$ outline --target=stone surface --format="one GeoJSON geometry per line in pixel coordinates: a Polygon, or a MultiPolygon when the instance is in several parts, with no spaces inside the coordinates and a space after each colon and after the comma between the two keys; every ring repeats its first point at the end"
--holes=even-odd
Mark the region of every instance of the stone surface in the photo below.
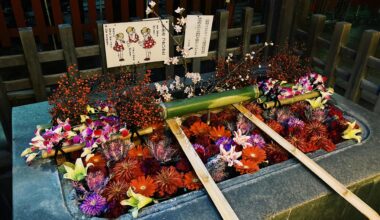
{"type": "MultiPolygon", "coordinates": [[[[262,169],[253,175],[243,175],[218,184],[222,191],[240,219],[259,219],[268,218],[284,211],[283,217],[292,215],[291,211],[285,211],[311,200],[315,200],[331,193],[331,189],[301,164],[294,159],[262,169]]],[[[48,160],[37,162],[29,168],[19,156],[21,152],[32,136],[36,124],[47,123],[49,119],[47,102],[14,108],[13,112],[13,199],[14,219],[68,219],[72,217],[63,198],[59,177],[55,168],[48,160]]],[[[380,121],[378,116],[347,100],[337,95],[333,95],[336,102],[350,115],[359,120],[367,132],[363,132],[364,140],[360,145],[350,141],[339,145],[336,151],[329,153],[319,151],[308,155],[345,185],[351,185],[360,181],[380,174],[380,162],[378,158],[380,154],[380,121]]],[[[144,209],[140,215],[140,219],[221,219],[204,190],[200,190],[183,195],[144,209]]],[[[131,219],[131,215],[124,215],[120,219],[131,219]]],[[[77,217],[73,206],[69,204],[70,210],[77,217]]],[[[293,213],[295,218],[297,213],[293,213]]]]}

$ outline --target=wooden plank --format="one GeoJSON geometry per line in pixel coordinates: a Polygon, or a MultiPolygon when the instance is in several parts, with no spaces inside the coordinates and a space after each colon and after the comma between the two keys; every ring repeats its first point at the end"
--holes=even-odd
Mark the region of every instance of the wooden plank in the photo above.
{"type": "Polygon", "coordinates": [[[335,26],[329,50],[327,54],[326,63],[326,65],[324,71],[328,76],[328,85],[332,87],[334,86],[335,82],[335,70],[340,61],[340,51],[342,47],[342,46],[346,44],[349,38],[350,28],[351,30],[351,24],[347,22],[338,22],[335,26]]]}
{"type": "Polygon", "coordinates": [[[345,97],[349,98],[356,102],[360,99],[360,91],[359,87],[362,79],[366,77],[368,68],[367,65],[368,57],[373,56],[376,51],[379,41],[380,36],[380,32],[373,30],[366,30],[362,35],[359,46],[353,69],[352,74],[349,81],[349,89],[345,93],[345,97]]]}
{"type": "Polygon", "coordinates": [[[206,15],[210,15],[213,14],[212,10],[213,2],[215,1],[204,1],[205,5],[205,13],[206,15]]]}
{"type": "Polygon", "coordinates": [[[293,45],[296,33],[296,29],[305,27],[305,25],[309,11],[310,7],[310,0],[296,0],[296,9],[294,13],[294,20],[290,34],[289,44],[292,45],[293,45]]]}
{"type": "Polygon", "coordinates": [[[63,23],[63,17],[61,7],[61,0],[51,0],[51,6],[54,22],[55,26],[59,26],[58,25],[63,23]]]}
{"type": "Polygon", "coordinates": [[[75,44],[77,46],[81,46],[84,44],[84,40],[82,24],[79,3],[82,1],[74,0],[70,0],[71,15],[73,28],[74,32],[75,44]]]}
{"type": "Polygon", "coordinates": [[[29,79],[23,78],[24,79],[20,79],[8,81],[3,81],[3,84],[5,92],[9,92],[21,90],[30,89],[32,88],[32,86],[29,79]]]}
{"type": "Polygon", "coordinates": [[[373,111],[378,114],[380,114],[380,95],[378,95],[376,102],[374,106],[374,107],[373,111]]]}
{"type": "Polygon", "coordinates": [[[62,49],[57,49],[59,50],[43,51],[38,53],[38,56],[41,63],[56,61],[64,60],[63,51],[62,49]]]}
{"type": "MultiPolygon", "coordinates": [[[[275,0],[268,0],[266,6],[267,4],[267,13],[264,15],[264,19],[266,27],[265,40],[267,42],[271,42],[274,35],[273,30],[274,30],[273,26],[274,18],[274,14],[275,0]]],[[[270,51],[269,52],[269,47],[266,47],[264,50],[264,60],[266,60],[269,55],[270,51]]],[[[276,43],[277,45],[277,42],[276,43]]]]}
{"type": "Polygon", "coordinates": [[[227,39],[228,19],[229,15],[228,11],[223,9],[219,9],[218,11],[217,9],[217,17],[218,37],[218,59],[224,59],[226,55],[227,39]]]}
{"type": "Polygon", "coordinates": [[[78,63],[75,48],[73,36],[73,32],[70,24],[63,24],[59,25],[59,31],[64,57],[66,64],[67,69],[68,67],[78,63]]]}
{"type": "Polygon", "coordinates": [[[91,46],[77,47],[75,48],[75,52],[77,56],[77,58],[93,56],[96,56],[100,54],[100,52],[99,45],[93,45],[91,46]]]}
{"type": "Polygon", "coordinates": [[[104,37],[103,24],[107,23],[105,22],[107,21],[98,21],[97,23],[97,27],[99,42],[98,41],[99,49],[99,53],[101,58],[101,62],[102,72],[103,74],[107,73],[107,68],[106,57],[105,46],[104,37]]]}
{"type": "Polygon", "coordinates": [[[235,10],[235,1],[228,1],[230,2],[225,4],[227,4],[227,11],[229,12],[228,23],[228,27],[232,27],[233,23],[234,14],[235,10]]]}
{"type": "Polygon", "coordinates": [[[338,77],[346,81],[348,81],[350,77],[351,73],[351,70],[347,69],[344,67],[336,67],[335,72],[336,77],[338,77]]]}
{"type": "Polygon", "coordinates": [[[367,66],[370,68],[376,69],[376,70],[380,71],[380,58],[374,57],[375,56],[370,56],[369,55],[368,60],[367,66]]]}
{"type": "Polygon", "coordinates": [[[145,14],[144,1],[140,0],[141,1],[136,1],[136,16],[140,18],[141,19],[143,19],[145,16],[145,14]]]}
{"type": "Polygon", "coordinates": [[[15,18],[17,27],[26,27],[26,20],[24,14],[24,12],[21,1],[19,0],[11,0],[12,10],[14,17],[15,18]]]}
{"type": "Polygon", "coordinates": [[[341,55],[354,61],[356,57],[357,52],[356,51],[356,50],[350,48],[344,45],[343,45],[341,49],[341,55]]]}
{"type": "Polygon", "coordinates": [[[194,12],[200,12],[201,8],[200,5],[201,7],[201,1],[199,0],[192,0],[191,3],[192,1],[192,6],[191,10],[194,12]]]}
{"type": "Polygon", "coordinates": [[[173,15],[174,11],[174,4],[173,0],[168,0],[164,1],[167,3],[165,3],[166,9],[166,14],[169,15],[173,15]]]}
{"type": "Polygon", "coordinates": [[[106,21],[110,23],[112,23],[114,21],[113,12],[113,0],[104,0],[105,2],[105,13],[106,21]]]}
{"type": "Polygon", "coordinates": [[[311,171],[354,207],[369,219],[380,219],[380,217],[376,211],[375,211],[347,188],[324,169],[297,148],[284,138],[255,116],[247,109],[241,104],[234,104],[233,106],[237,109],[248,119],[271,138],[291,154],[296,158],[311,171]]]}
{"type": "Polygon", "coordinates": [[[45,87],[45,83],[43,78],[41,66],[38,55],[35,41],[31,26],[26,28],[19,28],[20,39],[23,47],[24,56],[27,66],[29,74],[29,77],[31,81],[35,95],[36,101],[44,101],[47,97],[45,87]]]}
{"type": "Polygon", "coordinates": [[[329,49],[331,44],[331,41],[328,40],[320,36],[318,38],[317,36],[316,42],[317,46],[324,49],[329,49]]]}
{"type": "Polygon", "coordinates": [[[316,41],[318,37],[319,37],[323,30],[326,18],[326,16],[324,15],[318,14],[314,14],[311,19],[311,23],[309,31],[309,39],[308,37],[306,48],[307,46],[306,55],[309,56],[313,56],[314,53],[316,48],[316,41]]]}
{"type": "MultiPolygon", "coordinates": [[[[174,65],[165,65],[165,78],[166,80],[173,79],[174,77],[174,65]]],[[[173,38],[171,37],[169,37],[169,42],[168,40],[169,45],[168,47],[169,49],[168,54],[169,52],[169,57],[174,57],[174,53],[175,53],[174,49],[175,47],[173,38]]],[[[166,19],[170,19],[169,20],[169,32],[173,37],[174,31],[173,25],[170,25],[171,24],[173,23],[174,18],[172,15],[168,15],[167,17],[166,15],[166,19]]]]}
{"type": "Polygon", "coordinates": [[[282,0],[281,2],[280,15],[278,16],[279,20],[277,33],[275,41],[280,47],[283,47],[288,41],[290,37],[290,33],[292,29],[293,21],[293,17],[295,6],[295,0],[282,0]]]}
{"type": "Polygon", "coordinates": [[[187,5],[188,5],[187,0],[180,0],[180,5],[179,3],[180,7],[187,9],[188,8],[187,5]]]}
{"type": "Polygon", "coordinates": [[[48,44],[49,43],[47,31],[46,33],[46,27],[47,27],[44,16],[44,13],[42,9],[43,8],[41,2],[41,0],[32,0],[31,3],[32,3],[32,7],[34,12],[34,16],[36,25],[34,27],[34,33],[39,36],[40,41],[44,44],[48,44]]]}
{"type": "Polygon", "coordinates": [[[20,66],[25,65],[24,55],[9,55],[7,56],[0,56],[0,68],[12,67],[16,66],[20,66]]]}
{"type": "Polygon", "coordinates": [[[250,53],[249,46],[250,46],[251,34],[254,9],[250,7],[245,7],[243,10],[242,22],[243,26],[242,31],[242,54],[244,55],[248,53],[250,53]]]}
{"type": "Polygon", "coordinates": [[[98,41],[97,31],[97,27],[96,20],[97,22],[96,0],[88,0],[88,16],[90,32],[92,36],[94,42],[97,43],[98,41]]]}
{"type": "Polygon", "coordinates": [[[325,62],[317,57],[313,57],[315,56],[311,57],[312,59],[313,64],[322,69],[326,68],[325,67],[325,62]]]}
{"type": "Polygon", "coordinates": [[[2,47],[10,47],[11,45],[11,38],[8,30],[7,25],[4,14],[1,3],[0,5],[0,36],[0,40],[2,47]]]}
{"type": "Polygon", "coordinates": [[[126,22],[127,21],[128,21],[130,16],[129,15],[129,0],[121,0],[121,17],[122,21],[126,22]]]}
{"type": "Polygon", "coordinates": [[[366,90],[376,95],[377,95],[380,90],[380,85],[378,85],[372,81],[371,81],[367,79],[363,79],[360,86],[361,89],[366,90]]]}
{"type": "Polygon", "coordinates": [[[166,121],[169,127],[174,135],[178,141],[182,149],[192,166],[195,172],[199,179],[202,183],[213,202],[220,214],[223,219],[233,220],[238,218],[234,211],[212,178],[207,169],[201,160],[183,131],[180,126],[175,119],[168,119],[166,121]]]}

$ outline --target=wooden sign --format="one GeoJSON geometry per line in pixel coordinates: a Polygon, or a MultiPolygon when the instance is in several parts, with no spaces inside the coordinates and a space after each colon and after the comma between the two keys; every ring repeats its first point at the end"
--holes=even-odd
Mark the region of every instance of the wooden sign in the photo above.
{"type": "Polygon", "coordinates": [[[161,20],[156,19],[133,22],[103,24],[105,46],[107,65],[108,68],[121,66],[154,62],[167,60],[169,56],[169,32],[167,31],[169,27],[169,20],[165,19],[161,20]]]}
{"type": "Polygon", "coordinates": [[[188,57],[204,57],[208,55],[210,41],[213,18],[213,15],[188,15],[186,19],[186,28],[185,35],[184,48],[188,50],[188,57]]]}

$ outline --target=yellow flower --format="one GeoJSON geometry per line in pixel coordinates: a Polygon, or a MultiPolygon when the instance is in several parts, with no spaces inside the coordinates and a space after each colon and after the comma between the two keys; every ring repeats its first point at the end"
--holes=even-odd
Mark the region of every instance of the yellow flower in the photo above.
{"type": "Polygon", "coordinates": [[[131,198],[124,200],[123,199],[120,203],[120,204],[126,206],[130,206],[134,208],[132,210],[131,208],[132,215],[135,219],[137,217],[138,213],[139,210],[147,205],[153,201],[153,199],[137,193],[133,192],[132,188],[130,187],[127,192],[127,196],[131,198]]]}
{"type": "Polygon", "coordinates": [[[361,128],[356,129],[355,127],[356,125],[356,121],[352,122],[353,123],[348,122],[348,126],[346,130],[343,133],[343,134],[342,138],[347,139],[353,139],[357,140],[358,144],[359,142],[360,144],[362,137],[357,134],[362,132],[361,128]]]}
{"type": "Polygon", "coordinates": [[[87,107],[86,108],[88,113],[95,113],[95,109],[90,106],[91,105],[87,105],[87,107]]]}
{"type": "MultiPolygon", "coordinates": [[[[86,121],[87,118],[88,120],[89,116],[85,115],[80,115],[81,121],[82,123],[86,121]]],[[[88,110],[89,105],[87,108],[87,112],[88,110]]]]}
{"type": "Polygon", "coordinates": [[[327,100],[325,98],[323,101],[322,97],[317,97],[319,98],[311,99],[306,99],[306,101],[308,101],[312,108],[313,109],[317,109],[319,108],[324,109],[325,106],[323,105],[326,104],[327,100]]]}
{"type": "Polygon", "coordinates": [[[79,181],[84,179],[87,175],[87,171],[88,167],[94,165],[90,163],[89,163],[85,168],[82,161],[79,157],[76,161],[75,165],[71,164],[64,164],[64,169],[65,167],[66,172],[63,176],[64,178],[69,179],[75,181],[79,181]]]}

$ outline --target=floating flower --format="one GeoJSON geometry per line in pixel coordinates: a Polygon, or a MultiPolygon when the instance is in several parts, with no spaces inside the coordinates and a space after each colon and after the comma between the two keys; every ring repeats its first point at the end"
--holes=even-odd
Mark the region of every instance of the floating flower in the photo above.
{"type": "Polygon", "coordinates": [[[139,210],[147,205],[153,201],[153,199],[137,193],[133,192],[131,186],[127,192],[127,197],[128,195],[129,199],[123,200],[120,203],[120,204],[125,206],[129,206],[134,207],[130,210],[131,212],[133,217],[136,218],[137,218],[139,210]]]}
{"type": "Polygon", "coordinates": [[[283,132],[284,128],[280,123],[275,120],[269,120],[267,123],[268,126],[276,132],[280,134],[281,133],[283,132]]]}
{"type": "Polygon", "coordinates": [[[152,156],[148,148],[140,145],[139,145],[132,148],[128,151],[128,157],[138,159],[144,159],[151,158],[152,156]]]}
{"type": "Polygon", "coordinates": [[[286,107],[285,107],[278,109],[276,112],[276,118],[279,123],[284,124],[286,123],[289,118],[294,116],[291,111],[286,107]]]}
{"type": "Polygon", "coordinates": [[[215,140],[220,139],[220,138],[225,137],[229,138],[231,136],[231,132],[228,130],[226,130],[224,126],[219,126],[217,127],[212,127],[210,131],[210,135],[211,139],[215,140]]]}
{"type": "Polygon", "coordinates": [[[164,140],[160,140],[158,143],[152,142],[148,142],[147,144],[155,159],[159,161],[164,163],[172,160],[175,155],[176,155],[178,151],[170,145],[170,139],[166,138],[164,140]]]}
{"type": "Polygon", "coordinates": [[[266,146],[264,149],[266,152],[267,158],[270,162],[272,164],[280,163],[281,162],[289,159],[289,153],[277,144],[275,143],[271,143],[267,145],[266,146]]]}
{"type": "Polygon", "coordinates": [[[241,157],[242,153],[243,152],[236,152],[235,150],[235,146],[231,146],[231,149],[228,151],[225,150],[223,146],[224,145],[220,145],[220,154],[217,156],[220,158],[226,162],[227,162],[228,166],[233,166],[234,164],[241,165],[241,163],[238,159],[241,157]]]}
{"type": "Polygon", "coordinates": [[[130,158],[127,158],[122,161],[115,164],[111,171],[115,176],[116,180],[122,181],[126,181],[128,182],[136,177],[144,175],[144,174],[141,170],[140,165],[138,160],[130,158]]]}
{"type": "Polygon", "coordinates": [[[148,5],[145,11],[146,12],[146,16],[147,15],[151,14],[153,11],[148,5]]]}
{"type": "Polygon", "coordinates": [[[258,147],[250,147],[243,149],[242,154],[243,161],[244,160],[250,160],[258,164],[259,164],[265,161],[266,159],[266,152],[262,149],[258,147]]]}
{"type": "Polygon", "coordinates": [[[307,103],[308,101],[312,108],[313,109],[324,109],[325,107],[324,105],[327,103],[327,99],[322,99],[322,97],[317,97],[319,98],[311,99],[306,99],[307,103]]]}
{"type": "Polygon", "coordinates": [[[252,114],[257,115],[261,115],[263,113],[263,109],[257,104],[253,102],[248,103],[250,104],[245,105],[245,106],[252,114]]]}
{"type": "Polygon", "coordinates": [[[149,3],[148,3],[151,8],[155,7],[156,3],[155,1],[149,1],[149,3]]]}
{"type": "Polygon", "coordinates": [[[310,138],[310,144],[314,146],[319,149],[323,149],[328,152],[334,151],[336,149],[336,145],[329,139],[327,137],[321,136],[314,136],[310,138]]]}
{"type": "Polygon", "coordinates": [[[248,174],[256,172],[259,170],[259,166],[255,162],[251,160],[243,159],[240,164],[235,165],[236,170],[241,174],[248,174]]]}
{"type": "Polygon", "coordinates": [[[92,166],[92,164],[88,163],[85,168],[84,166],[81,158],[78,158],[76,161],[75,165],[69,166],[71,165],[65,164],[64,163],[64,167],[66,171],[66,172],[63,176],[64,178],[69,179],[75,181],[79,181],[83,180],[86,176],[87,174],[87,170],[89,166],[92,166]]]}
{"type": "Polygon", "coordinates": [[[220,145],[224,145],[223,146],[225,150],[229,151],[233,143],[233,142],[230,138],[226,137],[221,137],[223,138],[218,139],[215,144],[219,147],[220,145]]]}
{"type": "Polygon", "coordinates": [[[317,135],[320,136],[327,136],[328,134],[328,130],[326,126],[320,122],[318,121],[311,121],[305,125],[304,130],[305,134],[309,137],[317,135]]]}
{"type": "Polygon", "coordinates": [[[99,215],[105,210],[107,203],[105,198],[95,193],[88,195],[87,197],[80,206],[81,211],[85,214],[89,216],[97,216],[99,215]]]}
{"type": "Polygon", "coordinates": [[[210,130],[209,126],[205,123],[200,121],[196,121],[195,123],[191,125],[190,130],[191,131],[194,136],[195,134],[195,136],[208,134],[209,130],[210,130]]]}
{"type": "Polygon", "coordinates": [[[264,148],[266,143],[265,142],[264,138],[261,135],[257,134],[252,134],[249,139],[248,141],[250,142],[252,146],[257,146],[261,148],[264,148]]]}
{"type": "Polygon", "coordinates": [[[133,179],[130,184],[132,188],[135,192],[143,195],[149,197],[153,196],[156,190],[157,186],[157,185],[154,181],[150,176],[144,177],[146,176],[141,176],[136,179],[133,179]]]}
{"type": "Polygon", "coordinates": [[[236,126],[243,134],[247,134],[251,132],[254,127],[254,126],[243,114],[239,114],[237,118],[236,126]]]}
{"type": "Polygon", "coordinates": [[[103,188],[104,181],[105,183],[106,178],[105,174],[101,171],[97,170],[99,171],[91,172],[89,172],[86,178],[86,182],[90,190],[93,191],[98,192],[98,191],[102,186],[103,188]]]}
{"type": "Polygon", "coordinates": [[[234,132],[234,136],[233,140],[236,144],[240,145],[244,148],[251,146],[253,145],[249,142],[250,136],[244,135],[243,135],[241,130],[240,129],[236,132],[235,130],[234,132]]]}
{"type": "Polygon", "coordinates": [[[97,153],[93,155],[93,156],[86,160],[86,164],[93,164],[91,165],[95,168],[101,169],[106,167],[107,163],[107,162],[100,153],[97,153]]]}
{"type": "Polygon", "coordinates": [[[184,185],[187,189],[192,190],[197,190],[201,188],[202,186],[202,184],[198,177],[196,176],[194,172],[190,171],[192,172],[187,172],[184,176],[184,185]]]}
{"type": "Polygon", "coordinates": [[[158,188],[158,192],[160,196],[169,195],[171,195],[177,192],[178,188],[183,186],[182,177],[182,175],[172,166],[168,167],[162,167],[161,171],[154,177],[154,179],[157,184],[158,188]]]}
{"type": "Polygon", "coordinates": [[[292,135],[288,137],[287,140],[293,145],[304,153],[307,153],[315,151],[319,149],[319,147],[311,144],[308,141],[307,142],[305,138],[292,135]]]}
{"type": "Polygon", "coordinates": [[[132,143],[125,144],[123,140],[113,140],[115,141],[108,142],[102,145],[102,150],[103,154],[107,161],[117,162],[118,161],[124,158],[125,158],[128,149],[131,144],[132,143]]]}
{"type": "Polygon", "coordinates": [[[193,84],[196,84],[201,81],[201,77],[200,73],[197,73],[187,72],[185,75],[186,78],[191,79],[193,84]]]}
{"type": "Polygon", "coordinates": [[[362,132],[361,128],[356,128],[357,126],[356,121],[352,122],[347,122],[348,126],[346,130],[343,133],[343,134],[342,138],[347,139],[355,139],[359,144],[361,141],[362,137],[359,135],[358,134],[362,132]]]}
{"type": "Polygon", "coordinates": [[[185,10],[186,9],[179,7],[175,10],[175,13],[180,14],[182,14],[183,10],[184,12],[185,10]]]}
{"type": "Polygon", "coordinates": [[[116,181],[115,180],[108,182],[102,193],[102,194],[107,200],[108,201],[115,201],[120,202],[124,197],[125,199],[125,194],[126,194],[130,186],[129,185],[126,181],[116,181]]]}

